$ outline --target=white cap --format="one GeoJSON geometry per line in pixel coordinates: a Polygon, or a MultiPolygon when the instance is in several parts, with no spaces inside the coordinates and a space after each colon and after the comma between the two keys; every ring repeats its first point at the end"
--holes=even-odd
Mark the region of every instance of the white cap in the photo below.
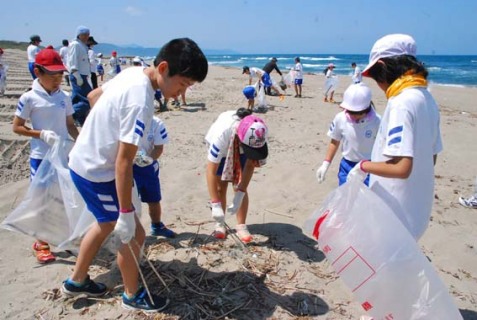
{"type": "Polygon", "coordinates": [[[404,34],[391,34],[383,37],[377,40],[373,46],[371,50],[369,58],[369,62],[365,69],[363,70],[362,75],[367,77],[367,73],[372,66],[380,59],[394,56],[407,55],[416,56],[416,49],[417,51],[415,40],[411,36],[404,34]]]}
{"type": "Polygon", "coordinates": [[[135,62],[141,62],[141,59],[137,56],[135,57],[134,57],[132,61],[135,62]]]}
{"type": "Polygon", "coordinates": [[[343,108],[347,110],[357,112],[362,111],[368,108],[371,104],[371,100],[372,96],[371,91],[367,86],[362,83],[353,84],[348,87],[344,93],[342,103],[339,105],[343,108]]]}

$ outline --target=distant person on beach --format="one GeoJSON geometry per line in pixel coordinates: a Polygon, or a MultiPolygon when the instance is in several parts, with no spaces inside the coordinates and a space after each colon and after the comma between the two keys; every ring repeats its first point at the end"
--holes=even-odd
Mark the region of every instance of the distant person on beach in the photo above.
{"type": "Polygon", "coordinates": [[[7,72],[8,66],[5,65],[3,61],[3,57],[4,51],[1,47],[0,49],[0,96],[3,96],[5,92],[6,88],[7,72]]]}
{"type": "Polygon", "coordinates": [[[90,64],[90,71],[92,87],[94,89],[98,87],[97,75],[96,74],[97,70],[98,62],[96,58],[96,54],[93,49],[93,46],[98,44],[95,40],[93,36],[90,36],[87,41],[88,51],[88,56],[90,64]]]}
{"type": "Polygon", "coordinates": [[[278,94],[280,93],[280,89],[273,85],[272,81],[269,74],[263,70],[258,68],[245,66],[244,65],[242,74],[247,74],[249,77],[249,85],[251,85],[254,77],[258,79],[256,80],[260,80],[262,85],[264,86],[265,92],[269,89],[266,88],[273,88],[278,94]]]}
{"type": "Polygon", "coordinates": [[[245,97],[247,100],[247,110],[252,111],[253,111],[254,106],[255,102],[256,90],[254,85],[248,85],[243,89],[243,93],[245,97]]]}
{"type": "Polygon", "coordinates": [[[232,182],[235,193],[232,203],[226,210],[231,214],[236,214],[237,223],[236,228],[237,235],[243,243],[249,243],[253,238],[248,229],[246,224],[249,202],[247,190],[255,169],[261,165],[268,155],[267,139],[268,135],[268,129],[263,120],[251,114],[252,111],[241,108],[236,111],[228,111],[221,113],[209,129],[205,139],[208,149],[206,176],[212,211],[212,216],[216,221],[214,236],[218,239],[225,239],[227,231],[224,223],[225,219],[227,185],[232,182]]]}
{"type": "Polygon", "coordinates": [[[139,286],[139,273],[137,261],[145,241],[145,232],[136,214],[132,201],[133,179],[133,164],[141,141],[149,131],[154,112],[154,94],[159,88],[166,98],[174,97],[196,82],[204,81],[208,71],[207,59],[195,42],[187,38],[171,40],[161,48],[154,61],[154,65],[147,68],[128,68],[106,83],[107,87],[103,94],[101,86],[90,93],[93,107],[69,156],[69,165],[71,177],[91,213],[95,216],[96,220],[82,240],[73,273],[62,285],[62,293],[72,296],[83,295],[96,297],[104,295],[108,290],[104,284],[91,280],[87,272],[105,239],[114,231],[122,243],[117,253],[117,262],[123,281],[122,308],[156,313],[168,306],[168,299],[153,293],[151,299],[146,289],[139,286]]]}
{"type": "Polygon", "coordinates": [[[121,68],[119,59],[117,56],[117,51],[112,51],[111,56],[109,62],[109,64],[111,68],[109,72],[107,73],[111,76],[114,77],[121,72],[121,68]]]}
{"type": "Polygon", "coordinates": [[[294,81],[294,86],[296,94],[295,97],[297,97],[301,98],[302,97],[302,93],[303,73],[303,67],[298,56],[295,59],[295,65],[293,70],[295,71],[294,76],[295,74],[294,81]]]}
{"type": "Polygon", "coordinates": [[[30,38],[30,43],[28,47],[27,48],[28,68],[31,75],[34,81],[36,77],[34,70],[35,58],[39,51],[41,50],[39,46],[42,41],[39,35],[32,35],[30,38]]]}
{"type": "Polygon", "coordinates": [[[100,81],[103,82],[104,74],[104,69],[102,61],[103,54],[102,53],[98,53],[97,56],[97,75],[101,76],[100,77],[100,81]]]}
{"type": "Polygon", "coordinates": [[[353,70],[352,78],[352,82],[355,84],[360,83],[362,80],[362,75],[360,67],[354,62],[351,65],[351,66],[353,70]]]}
{"type": "Polygon", "coordinates": [[[76,37],[70,44],[68,54],[68,68],[70,72],[70,83],[72,87],[72,91],[71,98],[75,112],[73,116],[77,125],[82,127],[90,110],[89,102],[87,96],[92,89],[89,83],[88,79],[91,73],[87,44],[90,34],[89,28],[82,26],[78,26],[76,30],[76,37]]]}
{"type": "Polygon", "coordinates": [[[330,63],[327,67],[327,68],[325,75],[326,79],[325,85],[324,102],[329,102],[333,103],[335,102],[333,98],[334,97],[334,93],[336,88],[338,79],[337,78],[333,71],[335,67],[334,63],[330,63]],[[330,98],[328,100],[328,94],[330,98]]]}
{"type": "MultiPolygon", "coordinates": [[[[317,179],[320,183],[325,180],[325,176],[332,161],[341,144],[342,148],[342,158],[340,164],[338,175],[339,186],[346,182],[349,171],[361,160],[370,160],[372,150],[380,123],[380,117],[375,111],[371,100],[372,96],[369,88],[363,84],[356,84],[348,87],[348,89],[344,92],[343,101],[340,106],[343,110],[334,117],[327,134],[331,139],[326,152],[325,159],[316,172],[317,179]]],[[[364,182],[367,186],[369,183],[369,175],[364,182]]]]}
{"type": "Polygon", "coordinates": [[[434,167],[438,154],[443,150],[440,129],[440,118],[438,106],[427,88],[427,71],[423,64],[416,59],[416,42],[411,36],[403,34],[391,34],[378,39],[372,48],[369,58],[369,63],[363,72],[363,76],[372,78],[385,93],[388,100],[372,152],[371,161],[363,160],[350,171],[349,176],[356,175],[363,179],[370,173],[370,186],[383,200],[394,208],[399,219],[417,241],[424,233],[428,226],[430,219],[434,197],[434,167]]]}
{"type": "MultiPolygon", "coordinates": [[[[31,90],[21,95],[18,104],[13,121],[13,132],[20,135],[31,137],[30,144],[30,180],[34,178],[36,172],[49,149],[59,137],[66,139],[70,136],[75,140],[79,134],[74,122],[72,115],[74,111],[69,96],[59,88],[63,77],[63,73],[66,69],[58,53],[52,49],[43,49],[36,56],[33,71],[37,78],[33,82],[31,90]],[[27,121],[31,122],[31,127],[27,125],[27,121]]],[[[38,240],[33,245],[33,250],[39,263],[46,263],[55,261],[55,257],[51,252],[48,243],[38,240]]]]}
{"type": "MultiPolygon", "coordinates": [[[[59,54],[66,68],[68,68],[68,56],[69,46],[69,42],[67,39],[63,39],[65,40],[62,40],[62,46],[59,51],[59,54]]],[[[66,81],[67,86],[70,86],[69,75],[67,70],[64,75],[65,83],[66,81]]]]}
{"type": "MultiPolygon", "coordinates": [[[[283,75],[279,68],[278,67],[277,63],[277,59],[276,57],[272,57],[272,58],[262,69],[262,70],[270,75],[273,70],[277,70],[276,71],[281,77],[283,80],[283,75]]],[[[265,90],[265,94],[269,95],[273,94],[271,92],[271,87],[266,87],[265,90]]]]}

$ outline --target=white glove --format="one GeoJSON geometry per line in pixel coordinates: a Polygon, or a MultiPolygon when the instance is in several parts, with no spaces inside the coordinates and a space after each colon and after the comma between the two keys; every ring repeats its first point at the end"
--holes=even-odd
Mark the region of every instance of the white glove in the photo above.
{"type": "Polygon", "coordinates": [[[246,193],[242,191],[238,190],[239,191],[236,191],[234,196],[233,203],[227,208],[228,213],[232,214],[236,214],[236,213],[242,204],[243,199],[246,193]]]}
{"type": "Polygon", "coordinates": [[[59,140],[59,136],[53,131],[49,130],[42,130],[40,133],[40,139],[47,143],[49,146],[53,146],[56,141],[59,140]]]}
{"type": "Polygon", "coordinates": [[[369,160],[362,160],[356,164],[350,171],[348,174],[347,179],[347,181],[350,181],[350,179],[357,179],[363,183],[366,178],[368,173],[362,170],[362,163],[367,161],[369,160]]]}
{"type": "Polygon", "coordinates": [[[225,214],[223,210],[221,202],[214,202],[216,203],[211,203],[212,213],[212,215],[213,219],[219,223],[223,223],[225,219],[225,214]]]}
{"type": "Polygon", "coordinates": [[[140,166],[141,167],[145,167],[153,163],[153,161],[152,157],[148,156],[142,151],[138,151],[136,154],[134,161],[136,165],[140,166]]]}
{"type": "Polygon", "coordinates": [[[73,75],[76,79],[76,82],[78,86],[82,86],[83,84],[83,80],[80,74],[78,73],[80,72],[74,72],[73,75]]]}
{"type": "Polygon", "coordinates": [[[136,228],[135,215],[135,210],[125,213],[120,213],[113,232],[116,232],[121,240],[121,242],[125,244],[130,242],[133,237],[134,237],[136,228]]]}
{"type": "Polygon", "coordinates": [[[322,164],[317,170],[316,173],[316,177],[319,183],[321,183],[325,180],[325,176],[330,165],[330,162],[325,160],[322,164]]]}

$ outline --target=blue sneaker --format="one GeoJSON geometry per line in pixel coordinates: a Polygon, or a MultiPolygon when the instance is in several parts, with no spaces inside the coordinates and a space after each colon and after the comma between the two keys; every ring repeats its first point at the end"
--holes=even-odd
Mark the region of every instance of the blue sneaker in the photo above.
{"type": "Polygon", "coordinates": [[[168,238],[173,238],[175,237],[175,233],[171,230],[166,227],[162,222],[158,223],[151,223],[151,234],[154,236],[162,236],[168,238]]]}
{"type": "Polygon", "coordinates": [[[166,308],[169,303],[169,299],[152,294],[151,294],[153,301],[149,298],[149,296],[144,288],[140,288],[136,294],[133,298],[128,298],[124,292],[122,295],[122,307],[129,310],[140,310],[148,313],[157,312],[162,310],[166,308]]]}
{"type": "Polygon", "coordinates": [[[80,285],[76,284],[69,278],[63,282],[62,292],[70,296],[76,296],[82,294],[86,294],[87,296],[98,297],[104,295],[107,291],[107,287],[101,283],[97,283],[90,279],[89,274],[84,282],[80,285]]]}

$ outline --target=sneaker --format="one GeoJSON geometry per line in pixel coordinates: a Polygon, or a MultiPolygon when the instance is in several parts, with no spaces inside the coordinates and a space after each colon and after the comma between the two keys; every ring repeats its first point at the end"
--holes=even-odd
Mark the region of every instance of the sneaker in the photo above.
{"type": "Polygon", "coordinates": [[[86,294],[87,296],[98,297],[104,295],[107,291],[107,287],[101,283],[97,283],[90,279],[89,274],[84,281],[83,284],[79,285],[75,283],[69,278],[63,282],[62,292],[70,296],[76,296],[82,294],[86,294]]]}
{"type": "Polygon", "coordinates": [[[173,238],[175,237],[175,233],[171,230],[166,227],[162,222],[158,223],[151,223],[151,235],[156,236],[162,236],[168,238],[173,238]]]}
{"type": "Polygon", "coordinates": [[[37,241],[33,244],[32,248],[36,256],[38,263],[44,264],[47,263],[52,262],[56,260],[55,256],[51,253],[49,245],[46,243],[41,243],[37,241]]]}
{"type": "Polygon", "coordinates": [[[245,243],[249,243],[253,238],[249,231],[248,230],[247,226],[244,224],[240,224],[236,226],[236,228],[237,236],[239,237],[241,241],[245,243]]]}
{"type": "Polygon", "coordinates": [[[459,197],[459,203],[463,206],[469,208],[477,209],[477,197],[474,195],[467,199],[466,199],[463,197],[459,197]]]}
{"type": "Polygon", "coordinates": [[[216,239],[225,239],[226,237],[226,230],[224,225],[220,223],[216,223],[215,229],[213,234],[216,239]]]}
{"type": "Polygon", "coordinates": [[[140,288],[136,294],[133,298],[128,298],[124,292],[122,295],[122,307],[129,310],[139,310],[150,313],[160,311],[166,308],[169,303],[169,299],[152,294],[151,295],[153,300],[152,302],[147,292],[144,288],[140,288]]]}

